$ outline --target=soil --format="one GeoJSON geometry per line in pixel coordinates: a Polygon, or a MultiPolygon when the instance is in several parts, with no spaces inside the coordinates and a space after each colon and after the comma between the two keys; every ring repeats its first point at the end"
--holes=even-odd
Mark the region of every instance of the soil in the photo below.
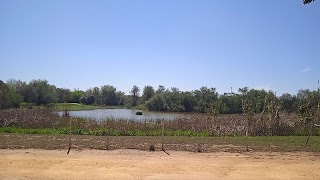
{"type": "Polygon", "coordinates": [[[248,146],[227,142],[218,142],[213,138],[166,137],[164,147],[167,154],[161,150],[161,137],[110,137],[88,136],[72,136],[71,152],[67,155],[69,136],[63,135],[40,135],[10,134],[0,133],[0,179],[320,179],[320,152],[307,152],[302,149],[291,149],[266,145],[256,146],[248,146]],[[149,151],[150,145],[154,145],[156,151],[149,151]]]}
{"type": "MultiPolygon", "coordinates": [[[[245,139],[239,139],[235,141],[233,140],[221,138],[194,137],[178,136],[164,136],[164,148],[168,151],[179,151],[202,152],[250,152],[255,151],[262,152],[303,152],[307,151],[320,153],[320,150],[318,146],[310,147],[305,147],[303,143],[296,145],[290,145],[289,143],[279,144],[264,143],[254,142],[250,144],[246,143],[245,139]]],[[[71,151],[75,149],[79,150],[84,149],[112,150],[121,149],[132,149],[149,151],[151,145],[154,145],[156,151],[161,151],[162,147],[162,141],[161,137],[147,136],[99,136],[77,135],[72,135],[71,138],[72,145],[71,146],[71,151]]],[[[0,133],[0,149],[46,149],[48,150],[65,149],[67,152],[70,135],[52,135],[30,134],[0,133]]]]}
{"type": "Polygon", "coordinates": [[[198,153],[177,151],[173,151],[168,155],[161,151],[155,151],[151,152],[138,150],[122,149],[108,151],[104,150],[74,150],[68,156],[64,150],[19,149],[17,150],[8,149],[0,149],[0,179],[319,179],[320,175],[320,156],[310,152],[289,152],[284,153],[278,152],[269,153],[265,152],[232,153],[226,152],[204,153],[198,153]]]}

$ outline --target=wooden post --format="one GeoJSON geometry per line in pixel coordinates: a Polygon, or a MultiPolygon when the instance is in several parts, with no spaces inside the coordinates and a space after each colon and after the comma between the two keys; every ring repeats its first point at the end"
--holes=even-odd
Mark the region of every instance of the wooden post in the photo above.
{"type": "Polygon", "coordinates": [[[69,154],[69,153],[71,149],[71,133],[72,127],[71,129],[72,125],[72,119],[73,118],[69,117],[70,121],[69,134],[69,145],[67,154],[69,154]]]}
{"type": "Polygon", "coordinates": [[[161,123],[162,125],[162,150],[164,150],[164,118],[163,118],[161,123]]]}
{"type": "Polygon", "coordinates": [[[162,125],[162,151],[163,151],[168,155],[170,154],[164,150],[164,118],[163,118],[161,123],[162,125]]]}
{"type": "Polygon", "coordinates": [[[309,127],[310,125],[308,135],[305,145],[306,146],[307,146],[311,135],[312,134],[312,130],[314,126],[314,124],[312,121],[312,125],[309,123],[310,124],[309,127]]]}
{"type": "Polygon", "coordinates": [[[147,125],[147,121],[145,117],[144,125],[145,131],[147,126],[145,125],[147,125]]]}

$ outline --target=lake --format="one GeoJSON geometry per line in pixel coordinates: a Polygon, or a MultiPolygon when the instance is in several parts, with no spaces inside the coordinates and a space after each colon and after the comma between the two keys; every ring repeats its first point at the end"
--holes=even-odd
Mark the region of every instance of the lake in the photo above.
{"type": "MultiPolygon", "coordinates": [[[[135,120],[139,121],[144,120],[152,120],[165,118],[163,119],[168,120],[173,120],[177,115],[178,114],[163,112],[158,112],[142,111],[144,115],[138,115],[134,114],[139,110],[127,109],[97,109],[93,110],[74,111],[70,111],[70,116],[75,117],[79,117],[91,119],[94,119],[98,121],[104,120],[109,118],[122,119],[135,120]]],[[[62,115],[62,111],[58,114],[62,115]]]]}

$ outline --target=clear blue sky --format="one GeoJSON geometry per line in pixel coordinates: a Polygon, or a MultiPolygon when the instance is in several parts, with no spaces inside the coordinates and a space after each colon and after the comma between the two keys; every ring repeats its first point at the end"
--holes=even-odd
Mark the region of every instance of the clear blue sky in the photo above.
{"type": "Polygon", "coordinates": [[[84,90],[92,87],[105,85],[109,84],[128,94],[133,85],[138,85],[142,90],[145,85],[151,85],[155,88],[163,84],[166,88],[177,87],[182,91],[199,89],[201,86],[216,87],[219,93],[228,92],[232,86],[235,92],[240,87],[246,87],[276,91],[278,95],[287,92],[295,94],[299,89],[307,89],[315,90],[320,76],[320,0],[304,6],[301,0],[270,0],[266,1],[250,0],[230,0],[226,1],[210,0],[122,0],[84,1],[80,0],[70,1],[32,1],[0,0],[0,80],[5,81],[11,78],[24,80],[28,82],[33,79],[46,79],[51,84],[61,87],[72,89],[77,88],[84,90]]]}

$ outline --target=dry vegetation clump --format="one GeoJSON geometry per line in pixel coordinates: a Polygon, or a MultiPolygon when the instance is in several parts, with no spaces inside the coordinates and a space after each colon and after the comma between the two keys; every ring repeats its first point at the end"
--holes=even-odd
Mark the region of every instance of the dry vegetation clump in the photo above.
{"type": "Polygon", "coordinates": [[[61,118],[60,117],[53,108],[31,108],[33,109],[25,108],[22,108],[18,109],[11,109],[1,110],[0,113],[0,127],[9,127],[30,128],[53,128],[62,127],[66,125],[68,121],[65,121],[61,118]]]}
{"type": "MultiPolygon", "coordinates": [[[[189,130],[197,132],[206,131],[209,136],[242,136],[246,135],[247,123],[246,116],[241,114],[233,115],[223,115],[213,116],[205,114],[192,114],[190,115],[184,115],[179,117],[172,121],[167,121],[167,126],[173,129],[178,130],[189,130]]],[[[251,123],[253,128],[251,128],[250,133],[252,135],[264,136],[273,135],[293,135],[296,131],[302,129],[299,121],[297,115],[293,114],[283,113],[279,115],[279,119],[276,125],[269,117],[265,117],[261,114],[257,114],[252,117],[251,123]]]]}

